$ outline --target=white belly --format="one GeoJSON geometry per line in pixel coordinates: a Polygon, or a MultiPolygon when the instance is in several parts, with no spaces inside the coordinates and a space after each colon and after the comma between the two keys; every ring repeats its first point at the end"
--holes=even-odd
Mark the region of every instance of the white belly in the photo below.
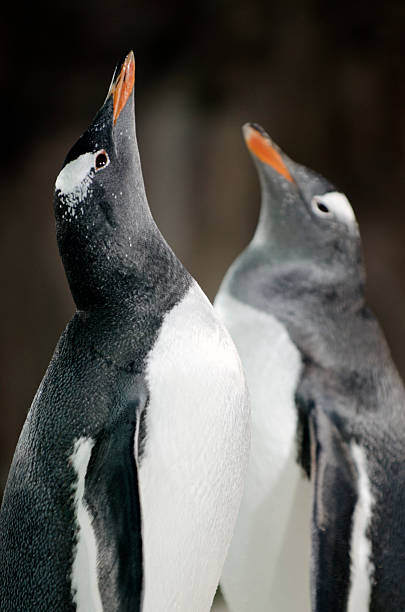
{"type": "Polygon", "coordinates": [[[146,444],[139,471],[140,492],[143,524],[144,582],[143,612],[208,612],[218,583],[240,504],[248,458],[249,436],[249,419],[246,389],[239,358],[229,335],[218,321],[210,303],[195,282],[183,300],[167,315],[156,343],[148,359],[147,374],[150,398],[146,414],[146,444]]]}
{"type": "Polygon", "coordinates": [[[238,349],[244,367],[251,400],[252,422],[251,452],[246,486],[234,535],[221,579],[222,589],[232,612],[304,612],[310,609],[310,545],[311,487],[296,462],[296,445],[297,415],[294,403],[294,395],[301,369],[300,355],[284,328],[275,318],[240,302],[223,292],[217,298],[215,305],[218,313],[228,328],[238,349]]]}

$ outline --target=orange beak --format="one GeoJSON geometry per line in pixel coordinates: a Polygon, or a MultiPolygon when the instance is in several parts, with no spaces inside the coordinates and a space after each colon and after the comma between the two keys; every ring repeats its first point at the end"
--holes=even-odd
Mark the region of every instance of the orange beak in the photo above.
{"type": "Polygon", "coordinates": [[[273,168],[287,180],[290,182],[294,182],[294,181],[279,152],[269,137],[251,124],[245,124],[243,127],[243,133],[246,144],[249,150],[260,160],[273,168]]]}
{"type": "Polygon", "coordinates": [[[130,51],[122,64],[120,72],[118,76],[111,86],[107,98],[111,95],[113,96],[113,124],[115,124],[121,112],[125,106],[134,88],[135,76],[135,60],[133,52],[130,51]]]}

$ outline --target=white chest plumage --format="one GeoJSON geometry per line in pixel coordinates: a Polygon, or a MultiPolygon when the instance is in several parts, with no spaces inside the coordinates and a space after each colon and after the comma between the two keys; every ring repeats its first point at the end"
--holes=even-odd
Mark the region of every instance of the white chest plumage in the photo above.
{"type": "Polygon", "coordinates": [[[147,379],[150,395],[146,416],[146,440],[139,470],[139,479],[143,526],[144,580],[143,612],[208,612],[218,583],[240,504],[248,458],[249,422],[246,388],[239,359],[231,338],[218,321],[210,303],[197,284],[193,283],[185,297],[166,315],[158,338],[148,360],[147,379]]]}
{"type": "Polygon", "coordinates": [[[240,302],[223,291],[219,293],[214,306],[230,332],[238,349],[245,371],[251,401],[252,423],[251,453],[246,486],[235,531],[222,576],[221,585],[232,612],[285,612],[310,610],[310,544],[311,488],[296,461],[296,445],[297,415],[294,403],[294,395],[301,369],[300,355],[283,326],[272,316],[240,302]]]}

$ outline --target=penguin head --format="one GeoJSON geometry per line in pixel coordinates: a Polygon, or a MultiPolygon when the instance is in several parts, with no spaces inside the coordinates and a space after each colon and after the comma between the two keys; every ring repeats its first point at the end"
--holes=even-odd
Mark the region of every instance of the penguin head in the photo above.
{"type": "Polygon", "coordinates": [[[352,207],[344,194],[340,192],[327,180],[315,172],[293,161],[276,145],[259,125],[248,123],[243,126],[244,139],[258,170],[261,185],[262,199],[260,218],[253,243],[276,264],[291,266],[297,265],[310,267],[319,276],[323,274],[330,277],[351,277],[363,284],[364,276],[359,229],[352,207]]]}
{"type": "Polygon", "coordinates": [[[142,265],[145,237],[154,226],[147,203],[143,182],[135,130],[134,93],[135,65],[134,55],[131,51],[117,66],[105,101],[89,127],[70,150],[56,180],[54,204],[58,244],[74,300],[79,308],[84,309],[107,303],[113,299],[120,299],[120,291],[125,292],[142,265]]]}

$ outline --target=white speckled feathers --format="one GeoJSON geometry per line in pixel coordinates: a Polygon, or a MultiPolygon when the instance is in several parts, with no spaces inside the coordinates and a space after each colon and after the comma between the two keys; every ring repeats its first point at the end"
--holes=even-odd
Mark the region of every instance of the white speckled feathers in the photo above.
{"type": "Polygon", "coordinates": [[[55,190],[59,192],[59,197],[67,207],[67,212],[70,216],[74,217],[76,213],[76,207],[82,203],[85,199],[91,186],[92,180],[94,173],[94,164],[97,153],[85,153],[70,162],[62,169],[57,178],[55,186],[55,190]]]}

